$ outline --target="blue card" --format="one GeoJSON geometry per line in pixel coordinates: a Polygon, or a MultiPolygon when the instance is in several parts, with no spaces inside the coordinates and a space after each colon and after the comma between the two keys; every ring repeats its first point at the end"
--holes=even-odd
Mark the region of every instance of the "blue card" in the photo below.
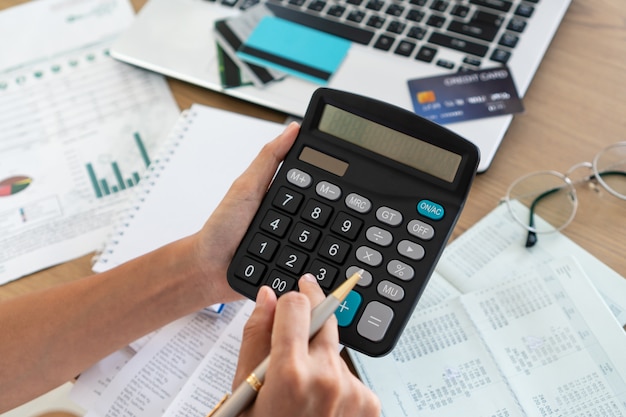
{"type": "Polygon", "coordinates": [[[441,76],[409,80],[408,84],[415,113],[421,116],[439,124],[444,124],[522,112],[524,109],[509,70],[504,67],[459,73],[441,76]]]}
{"type": "Polygon", "coordinates": [[[272,68],[321,84],[325,84],[336,70],[344,59],[350,46],[350,41],[295,23],[273,16],[266,16],[258,24],[253,31],[238,50],[237,55],[243,60],[258,65],[272,68]]]}

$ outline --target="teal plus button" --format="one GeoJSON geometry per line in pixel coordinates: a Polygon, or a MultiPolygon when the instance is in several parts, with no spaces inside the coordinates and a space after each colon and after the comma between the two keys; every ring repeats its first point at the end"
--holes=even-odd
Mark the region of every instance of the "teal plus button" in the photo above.
{"type": "Polygon", "coordinates": [[[338,325],[342,327],[346,327],[351,324],[360,305],[362,301],[362,298],[360,294],[352,290],[348,295],[335,311],[336,316],[338,321],[338,325]]]}
{"type": "Polygon", "coordinates": [[[417,205],[417,209],[418,213],[428,218],[435,220],[439,220],[444,217],[445,212],[443,206],[429,200],[421,200],[417,205]]]}

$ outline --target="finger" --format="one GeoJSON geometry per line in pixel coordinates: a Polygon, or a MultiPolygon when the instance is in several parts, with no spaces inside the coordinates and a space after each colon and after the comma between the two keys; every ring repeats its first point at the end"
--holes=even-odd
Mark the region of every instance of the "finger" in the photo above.
{"type": "Polygon", "coordinates": [[[216,227],[222,226],[222,229],[227,230],[234,226],[238,226],[245,231],[268,188],[271,181],[279,165],[292,145],[299,131],[299,125],[293,121],[277,138],[266,144],[244,172],[234,181],[223,200],[218,206],[209,220],[216,227]],[[232,221],[224,224],[223,220],[232,221]],[[237,224],[230,224],[233,220],[237,224]]]}
{"type": "MultiPolygon", "coordinates": [[[[279,136],[272,141],[266,144],[251,164],[237,181],[237,183],[243,183],[243,191],[246,193],[245,198],[251,198],[250,193],[254,191],[252,198],[256,199],[260,199],[265,193],[279,165],[293,144],[299,131],[299,125],[292,121],[279,136]]],[[[236,187],[235,191],[239,190],[236,187]]]]}
{"type": "MultiPolygon", "coordinates": [[[[322,348],[330,348],[338,351],[339,340],[338,335],[337,321],[334,314],[329,317],[325,323],[315,336],[311,339],[310,348],[318,346],[322,348]]],[[[322,302],[325,297],[315,277],[311,274],[305,274],[298,283],[300,291],[308,297],[312,306],[316,306],[322,302]]]]}
{"type": "Polygon", "coordinates": [[[303,294],[307,296],[310,301],[311,305],[314,307],[321,303],[325,298],[324,294],[319,285],[315,276],[309,273],[302,276],[298,282],[299,291],[303,294]]]}
{"type": "Polygon", "coordinates": [[[306,356],[308,351],[309,333],[310,324],[311,304],[307,296],[299,292],[292,291],[283,295],[277,302],[271,341],[272,357],[276,357],[280,362],[285,358],[302,358],[306,356]]]}
{"type": "Polygon", "coordinates": [[[276,296],[273,290],[266,286],[262,286],[257,294],[256,305],[244,328],[241,347],[235,377],[233,381],[233,389],[241,383],[270,353],[271,335],[276,305],[276,296]]]}

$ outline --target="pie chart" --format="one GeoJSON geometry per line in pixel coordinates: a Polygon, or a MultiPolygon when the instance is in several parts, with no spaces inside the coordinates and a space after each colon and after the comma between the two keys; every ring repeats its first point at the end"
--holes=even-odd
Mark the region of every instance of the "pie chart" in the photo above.
{"type": "Polygon", "coordinates": [[[27,188],[32,182],[32,178],[25,176],[13,176],[0,181],[0,198],[13,195],[27,188]]]}

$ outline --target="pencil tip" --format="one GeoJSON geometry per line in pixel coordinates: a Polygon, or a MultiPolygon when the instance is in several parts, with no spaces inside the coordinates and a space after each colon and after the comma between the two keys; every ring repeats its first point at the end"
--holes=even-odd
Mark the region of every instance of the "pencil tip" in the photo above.
{"type": "Polygon", "coordinates": [[[361,269],[355,272],[352,276],[342,283],[337,289],[333,291],[332,295],[340,301],[343,301],[354,287],[355,287],[361,278],[365,270],[361,269]]]}

